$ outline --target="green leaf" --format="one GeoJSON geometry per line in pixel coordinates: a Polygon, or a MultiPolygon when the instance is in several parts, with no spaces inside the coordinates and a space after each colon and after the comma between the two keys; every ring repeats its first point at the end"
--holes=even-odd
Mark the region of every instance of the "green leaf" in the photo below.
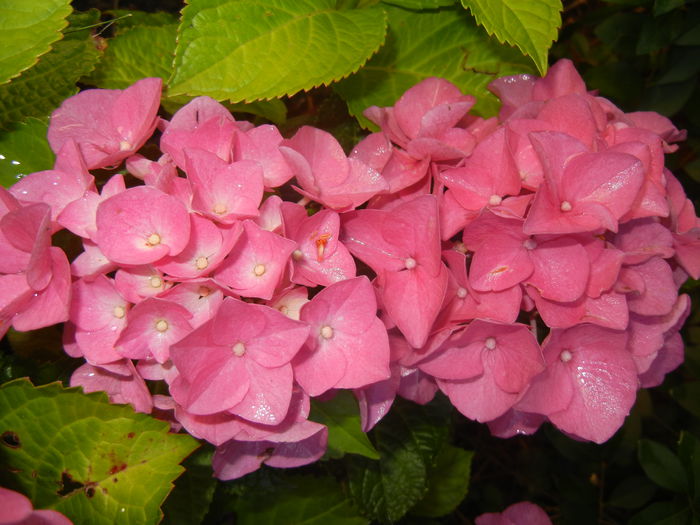
{"type": "Polygon", "coordinates": [[[450,6],[456,4],[458,0],[383,0],[383,3],[388,4],[407,9],[419,10],[428,9],[433,9],[446,6],[450,6]]]}
{"type": "Polygon", "coordinates": [[[143,11],[122,9],[113,9],[104,12],[115,20],[115,36],[119,36],[133,28],[146,26],[153,27],[170,25],[178,23],[178,19],[174,14],[166,12],[160,12],[152,13],[143,11]]]}
{"type": "Polygon", "coordinates": [[[346,498],[337,482],[333,478],[292,475],[288,475],[284,485],[277,486],[271,491],[259,490],[249,491],[237,500],[235,507],[237,515],[236,524],[241,525],[320,525],[330,524],[337,525],[364,525],[368,523],[366,519],[360,516],[350,500],[346,498]]]}
{"type": "Polygon", "coordinates": [[[159,77],[166,80],[171,76],[177,30],[177,24],[153,26],[137,26],[111,39],[102,59],[87,81],[101,88],[116,89],[125,89],[141,78],[148,77],[159,77]]]}
{"type": "Polygon", "coordinates": [[[357,118],[364,127],[376,129],[372,123],[360,114],[371,105],[390,106],[409,88],[428,77],[435,76],[444,78],[455,84],[464,92],[477,96],[476,112],[485,116],[495,115],[500,103],[486,88],[489,82],[500,76],[519,73],[533,72],[531,61],[511,47],[502,45],[487,36],[484,32],[464,10],[460,8],[418,13],[388,6],[386,10],[389,18],[389,30],[385,46],[359,72],[337,84],[334,89],[346,100],[350,113],[357,118]]]}
{"type": "Polygon", "coordinates": [[[526,2],[514,2],[510,0],[461,0],[462,5],[471,11],[477,22],[485,28],[489,35],[495,35],[499,41],[515,45],[526,55],[531,56],[542,76],[547,72],[547,63],[548,51],[557,36],[558,30],[561,25],[561,18],[562,4],[560,0],[542,0],[526,2]]]}
{"type": "Polygon", "coordinates": [[[0,6],[0,22],[2,30],[0,32],[0,85],[5,83],[31,67],[37,62],[38,57],[48,52],[52,44],[62,38],[61,31],[67,24],[66,18],[71,12],[70,0],[4,0],[0,6]]]}
{"type": "Polygon", "coordinates": [[[357,70],[384,42],[387,21],[381,8],[334,10],[335,0],[193,0],[184,10],[176,49],[175,72],[169,83],[168,96],[183,94],[194,95],[207,95],[219,100],[227,99],[233,102],[258,100],[288,95],[338,80],[357,70]]]}
{"type": "Polygon", "coordinates": [[[160,525],[187,525],[201,523],[208,510],[216,488],[216,480],[213,476],[211,460],[213,453],[213,446],[204,446],[197,450],[184,461],[182,465],[186,470],[176,481],[173,489],[170,493],[163,506],[164,518],[160,525]]]}
{"type": "Polygon", "coordinates": [[[614,489],[606,505],[627,509],[637,509],[647,504],[652,498],[657,490],[657,486],[644,477],[640,476],[627,477],[618,485],[614,489]]]}
{"type": "Polygon", "coordinates": [[[683,525],[691,523],[691,509],[684,505],[674,502],[657,502],[652,504],[631,518],[626,525],[683,525]]]}
{"type": "Polygon", "coordinates": [[[688,493],[688,478],[679,458],[665,446],[661,444],[648,439],[643,439],[639,441],[638,452],[638,459],[647,476],[658,485],[672,491],[684,494],[688,493]]]}
{"type": "Polygon", "coordinates": [[[9,83],[0,87],[0,128],[7,128],[11,123],[23,120],[27,117],[46,117],[64,100],[78,91],[76,83],[82,76],[90,72],[99,58],[100,52],[95,48],[91,39],[81,40],[70,40],[59,41],[50,53],[43,56],[37,65],[9,83]]]}
{"type": "Polygon", "coordinates": [[[46,121],[30,118],[25,121],[12,127],[9,131],[4,132],[0,131],[0,184],[5,187],[9,187],[23,176],[34,172],[53,169],[55,157],[48,144],[46,137],[48,126],[46,121]]]}
{"type": "Polygon", "coordinates": [[[354,457],[348,463],[351,493],[363,512],[372,518],[384,522],[393,522],[405,515],[426,493],[427,472],[441,449],[445,446],[448,435],[451,407],[444,397],[439,396],[432,402],[424,407],[397,398],[388,415],[370,432],[381,457],[378,462],[354,457]]]}
{"type": "Polygon", "coordinates": [[[428,517],[439,517],[450,513],[457,507],[467,494],[469,486],[471,466],[473,452],[451,446],[445,446],[438,455],[434,465],[430,467],[428,474],[428,491],[415,507],[410,510],[412,514],[428,517]]]}
{"type": "Polygon", "coordinates": [[[337,393],[334,398],[327,402],[312,401],[312,407],[310,419],[328,427],[328,451],[332,457],[341,457],[346,453],[350,453],[362,455],[372,459],[379,459],[379,454],[369,440],[366,434],[362,431],[358,405],[354,397],[349,391],[344,390],[337,393]]]}
{"type": "Polygon", "coordinates": [[[682,431],[678,449],[678,454],[680,459],[686,470],[688,477],[691,481],[692,488],[691,495],[696,499],[700,498],[700,441],[698,438],[686,431],[682,431]]]}
{"type": "Polygon", "coordinates": [[[6,466],[0,472],[0,484],[11,487],[29,496],[37,508],[48,508],[58,510],[77,523],[105,524],[124,523],[157,523],[161,517],[160,506],[171,488],[173,480],[184,470],[178,463],[199,445],[188,435],[169,434],[169,424],[135,412],[130,406],[109,404],[105,393],[83,394],[79,388],[63,388],[58,382],[36,388],[26,378],[4,384],[0,389],[0,464],[6,466]]]}
{"type": "Polygon", "coordinates": [[[678,8],[682,8],[685,4],[685,0],[654,0],[653,12],[654,16],[658,16],[664,14],[678,8]]]}

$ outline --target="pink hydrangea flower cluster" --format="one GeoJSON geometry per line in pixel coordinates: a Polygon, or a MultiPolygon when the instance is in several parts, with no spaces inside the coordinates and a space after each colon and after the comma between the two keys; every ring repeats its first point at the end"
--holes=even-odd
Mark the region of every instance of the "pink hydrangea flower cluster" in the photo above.
{"type": "Polygon", "coordinates": [[[28,330],[65,321],[65,352],[86,361],[70,380],[87,391],[106,390],[114,402],[128,402],[216,445],[214,471],[220,479],[238,478],[263,464],[290,468],[317,460],[325,452],[327,428],[308,419],[311,398],[350,388],[357,397],[365,432],[386,415],[396,395],[427,404],[440,389],[465,416],[488,424],[497,436],[534,432],[546,419],[571,436],[600,443],[611,437],[631,409],[638,388],[656,385],[683,360],[679,329],[689,311],[688,297],[677,293],[686,276],[700,277],[700,227],[693,206],[672,174],[664,168],[664,156],[683,135],[665,118],[653,113],[626,113],[588,91],[570,61],[559,61],[541,80],[525,75],[500,79],[490,86],[503,102],[499,117],[485,119],[468,114],[475,101],[445,80],[430,78],[408,90],[392,108],[370,107],[365,114],[382,129],[364,138],[348,156],[328,132],[305,126],[285,140],[275,126],[236,121],[223,105],[207,97],[195,98],[167,120],[157,117],[161,80],[145,79],[124,90],[88,90],[66,100],[52,116],[47,138],[57,155],[55,169],[29,175],[1,194],[0,243],[1,329],[28,330]],[[84,251],[69,264],[61,249],[51,246],[51,235],[63,227],[81,238],[84,251]],[[151,160],[137,153],[157,128],[162,156],[151,160]],[[126,165],[98,189],[90,170],[116,168],[126,165]],[[151,395],[146,382],[164,381],[169,395],[151,395]]]}

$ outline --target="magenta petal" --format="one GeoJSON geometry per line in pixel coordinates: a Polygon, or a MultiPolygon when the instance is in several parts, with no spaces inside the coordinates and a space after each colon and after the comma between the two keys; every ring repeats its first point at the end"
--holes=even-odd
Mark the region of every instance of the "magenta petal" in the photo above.
{"type": "Polygon", "coordinates": [[[228,411],[240,417],[253,422],[269,425],[275,425],[280,423],[284,420],[289,408],[292,394],[293,373],[291,365],[285,365],[275,368],[267,368],[259,365],[251,359],[246,361],[247,373],[249,380],[247,393],[240,402],[231,407],[228,411]]]}
{"type": "Polygon", "coordinates": [[[143,186],[130,188],[107,199],[98,206],[96,219],[97,227],[96,242],[107,258],[121,264],[135,265],[152,263],[167,255],[176,255],[184,249],[190,237],[190,224],[188,211],[178,199],[151,187],[143,186]]]}
{"type": "Polygon", "coordinates": [[[0,486],[0,500],[4,503],[0,512],[0,523],[9,525],[17,523],[18,524],[29,518],[32,513],[33,509],[32,503],[27,497],[22,494],[0,486]]]}

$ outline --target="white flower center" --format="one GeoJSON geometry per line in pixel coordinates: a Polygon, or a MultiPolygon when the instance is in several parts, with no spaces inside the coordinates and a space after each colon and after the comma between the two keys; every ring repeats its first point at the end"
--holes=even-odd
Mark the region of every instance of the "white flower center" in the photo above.
{"type": "Polygon", "coordinates": [[[464,299],[468,295],[468,291],[466,288],[462,287],[461,287],[457,290],[456,294],[460,299],[464,299]]]}
{"type": "Polygon", "coordinates": [[[150,246],[155,246],[161,243],[161,239],[160,235],[156,233],[153,233],[147,237],[147,244],[150,246]]]}
{"type": "Polygon", "coordinates": [[[334,332],[331,326],[327,325],[324,325],[320,330],[320,335],[325,339],[329,339],[333,337],[334,332]]]}
{"type": "Polygon", "coordinates": [[[488,202],[490,206],[497,206],[501,204],[502,200],[502,199],[499,195],[495,194],[491,195],[488,202]]]}
{"type": "Polygon", "coordinates": [[[161,319],[156,322],[155,326],[156,330],[162,333],[163,332],[167,331],[169,326],[168,322],[164,319],[161,319]]]}
{"type": "Polygon", "coordinates": [[[411,269],[415,268],[417,264],[415,260],[411,257],[410,257],[406,259],[405,260],[404,262],[406,270],[407,269],[411,269]]]}
{"type": "Polygon", "coordinates": [[[120,305],[116,305],[113,310],[113,314],[116,318],[121,319],[126,315],[126,311],[124,307],[120,305]]]}
{"type": "Polygon", "coordinates": [[[227,208],[224,204],[220,203],[216,203],[218,204],[215,204],[212,211],[216,214],[218,215],[222,215],[227,212],[227,208]]]}
{"type": "Polygon", "coordinates": [[[485,341],[484,345],[487,349],[492,350],[496,348],[496,339],[493,337],[488,337],[485,341]]]}
{"type": "Polygon", "coordinates": [[[297,249],[292,253],[292,257],[297,261],[303,258],[303,253],[301,250],[297,249]]]}
{"type": "Polygon", "coordinates": [[[161,277],[156,275],[149,277],[149,283],[152,288],[158,288],[162,286],[163,285],[163,281],[161,277]]]}
{"type": "Polygon", "coordinates": [[[570,351],[565,349],[560,354],[560,360],[565,363],[570,361],[573,357],[571,352],[570,351]]]}
{"type": "Polygon", "coordinates": [[[524,241],[523,246],[528,250],[532,250],[537,247],[537,242],[532,239],[526,239],[528,240],[524,241]]]}
{"type": "Polygon", "coordinates": [[[238,357],[240,357],[244,355],[246,351],[246,348],[243,342],[238,342],[233,345],[232,350],[233,354],[238,357]]]}
{"type": "Polygon", "coordinates": [[[566,212],[567,212],[572,210],[572,206],[570,202],[568,201],[562,201],[560,207],[561,211],[566,212]]]}
{"type": "Polygon", "coordinates": [[[204,256],[201,256],[196,259],[195,264],[195,265],[198,270],[202,270],[208,267],[208,258],[204,256]]]}
{"type": "Polygon", "coordinates": [[[265,265],[261,264],[258,264],[254,267],[253,271],[255,275],[259,277],[266,273],[266,269],[265,265]]]}
{"type": "Polygon", "coordinates": [[[125,140],[121,140],[119,145],[120,147],[120,151],[127,151],[132,149],[133,147],[131,143],[125,140]]]}

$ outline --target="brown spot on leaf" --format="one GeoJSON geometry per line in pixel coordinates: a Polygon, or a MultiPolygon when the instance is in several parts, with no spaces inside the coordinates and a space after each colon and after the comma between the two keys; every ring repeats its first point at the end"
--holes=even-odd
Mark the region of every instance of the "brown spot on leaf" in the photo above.
{"type": "Polygon", "coordinates": [[[75,491],[83,488],[84,484],[80,482],[73,480],[73,478],[67,471],[63,471],[61,475],[61,479],[59,483],[59,490],[56,491],[59,496],[66,496],[75,491]]]}
{"type": "Polygon", "coordinates": [[[127,434],[127,438],[131,439],[135,437],[135,433],[134,432],[130,432],[127,434]]]}
{"type": "Polygon", "coordinates": [[[90,498],[94,497],[95,491],[94,487],[90,486],[85,488],[85,493],[88,498],[90,498]]]}
{"type": "Polygon", "coordinates": [[[128,466],[124,463],[120,463],[122,464],[116,464],[111,467],[108,472],[111,476],[126,469],[127,467],[128,466]]]}
{"type": "Polygon", "coordinates": [[[0,439],[4,445],[10,448],[21,448],[21,443],[19,437],[15,432],[9,430],[2,433],[0,439]]]}

